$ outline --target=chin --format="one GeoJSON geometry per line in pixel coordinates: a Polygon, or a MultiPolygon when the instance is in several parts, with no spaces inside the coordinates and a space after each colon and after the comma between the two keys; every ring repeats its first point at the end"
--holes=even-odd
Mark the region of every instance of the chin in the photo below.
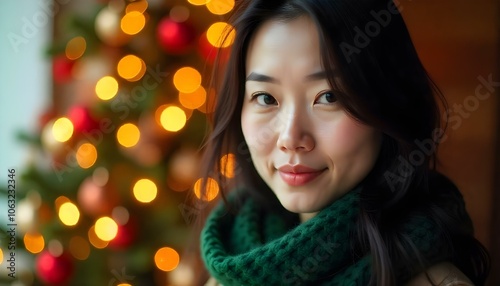
{"type": "Polygon", "coordinates": [[[282,196],[278,198],[282,206],[287,210],[293,213],[301,214],[302,213],[313,213],[318,211],[325,207],[321,204],[311,201],[310,197],[308,198],[301,198],[301,196],[293,196],[287,195],[284,197],[282,196]]]}

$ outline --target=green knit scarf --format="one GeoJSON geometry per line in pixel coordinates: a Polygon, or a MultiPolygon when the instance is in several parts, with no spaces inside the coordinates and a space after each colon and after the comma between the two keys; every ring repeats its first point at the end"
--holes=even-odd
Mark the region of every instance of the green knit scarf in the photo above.
{"type": "MultiPolygon", "coordinates": [[[[206,266],[212,276],[223,286],[256,285],[368,285],[371,274],[371,258],[369,254],[359,257],[352,252],[352,231],[355,226],[359,210],[359,188],[348,193],[321,211],[313,218],[303,223],[290,227],[279,216],[265,212],[261,206],[250,198],[246,199],[236,216],[229,213],[223,203],[217,206],[209,216],[201,235],[201,251],[206,266]]],[[[439,256],[439,239],[435,224],[423,216],[412,218],[403,228],[403,233],[409,237],[422,253],[428,258],[435,261],[446,259],[439,256]]]]}

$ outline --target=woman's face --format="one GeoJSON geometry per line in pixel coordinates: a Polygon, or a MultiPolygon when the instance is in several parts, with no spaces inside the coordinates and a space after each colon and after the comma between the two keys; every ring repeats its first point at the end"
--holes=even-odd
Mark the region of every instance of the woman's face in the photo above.
{"type": "Polygon", "coordinates": [[[288,22],[274,21],[265,22],[258,30],[250,43],[246,61],[246,77],[245,95],[241,118],[241,127],[255,167],[260,175],[287,210],[305,215],[317,212],[355,187],[372,169],[380,149],[381,139],[380,133],[368,126],[361,124],[349,116],[336,101],[336,91],[331,88],[325,76],[325,68],[321,65],[318,33],[315,24],[306,16],[288,22]]]}

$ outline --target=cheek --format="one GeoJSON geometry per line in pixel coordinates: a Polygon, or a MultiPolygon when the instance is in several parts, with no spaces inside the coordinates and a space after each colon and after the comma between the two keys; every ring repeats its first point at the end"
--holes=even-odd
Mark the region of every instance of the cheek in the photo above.
{"type": "Polygon", "coordinates": [[[242,112],[241,122],[241,126],[244,137],[247,144],[252,154],[265,152],[269,151],[273,143],[274,133],[272,129],[266,121],[261,118],[250,113],[245,112],[244,108],[242,112]]]}

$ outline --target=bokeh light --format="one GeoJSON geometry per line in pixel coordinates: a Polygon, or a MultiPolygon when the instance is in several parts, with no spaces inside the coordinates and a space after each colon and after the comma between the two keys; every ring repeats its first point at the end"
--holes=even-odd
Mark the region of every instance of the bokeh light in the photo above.
{"type": "Polygon", "coordinates": [[[80,236],[75,236],[70,239],[69,244],[69,250],[70,252],[73,256],[74,257],[79,260],[85,260],[89,257],[90,253],[90,246],[86,239],[80,236]]]}
{"type": "Polygon", "coordinates": [[[24,236],[23,240],[26,250],[34,254],[41,252],[44,248],[45,246],[45,241],[43,237],[40,233],[36,232],[27,232],[24,236]]]}
{"type": "Polygon", "coordinates": [[[136,1],[131,3],[127,5],[126,9],[126,13],[129,13],[133,11],[136,11],[140,13],[144,13],[147,10],[148,6],[148,2],[145,0],[139,0],[141,1],[136,1]]]}
{"type": "Polygon", "coordinates": [[[113,208],[112,213],[112,218],[120,225],[126,225],[129,220],[130,216],[129,212],[125,207],[121,206],[116,206],[118,207],[113,208]]]}
{"type": "Polygon", "coordinates": [[[128,81],[132,82],[137,81],[143,77],[146,71],[146,65],[142,59],[134,55],[130,54],[123,57],[118,63],[117,67],[117,71],[120,76],[128,81]]]}
{"type": "Polygon", "coordinates": [[[183,67],[176,71],[173,77],[173,81],[174,85],[178,91],[186,93],[191,93],[195,91],[200,87],[202,80],[201,74],[195,69],[191,67],[183,67]]]}
{"type": "Polygon", "coordinates": [[[106,247],[109,243],[109,241],[105,241],[99,238],[96,233],[95,230],[95,226],[93,226],[89,229],[88,233],[88,237],[90,242],[94,247],[98,249],[102,249],[106,247]]]}
{"type": "Polygon", "coordinates": [[[198,89],[191,93],[187,93],[181,92],[179,94],[179,101],[183,107],[190,109],[196,109],[200,107],[205,103],[207,94],[206,95],[206,90],[201,85],[198,89]]]}
{"type": "Polygon", "coordinates": [[[219,187],[217,181],[212,178],[208,178],[206,184],[205,188],[205,192],[202,192],[202,187],[203,179],[200,178],[195,182],[194,187],[194,192],[197,198],[206,201],[211,201],[216,198],[219,192],[219,187]]]}
{"type": "Polygon", "coordinates": [[[0,266],[2,264],[3,260],[3,251],[1,247],[0,249],[0,266]]]}
{"type": "Polygon", "coordinates": [[[60,219],[62,223],[68,226],[73,226],[77,224],[79,220],[80,217],[80,213],[76,205],[71,202],[64,202],[59,208],[58,214],[60,219]]]}
{"type": "Polygon", "coordinates": [[[60,208],[62,205],[63,204],[67,202],[71,202],[67,197],[63,196],[59,196],[58,199],[57,197],[54,203],[56,211],[58,212],[60,208]]]}
{"type": "Polygon", "coordinates": [[[156,184],[152,181],[148,179],[140,179],[134,184],[133,189],[133,193],[135,198],[140,202],[144,203],[148,203],[155,199],[157,194],[157,188],[156,184]]]}
{"type": "Polygon", "coordinates": [[[235,165],[236,161],[236,157],[234,154],[230,153],[221,157],[220,162],[220,167],[222,175],[228,178],[233,178],[235,174],[234,173],[235,165]]]}
{"type": "Polygon", "coordinates": [[[236,33],[235,29],[229,24],[225,22],[216,22],[209,27],[206,34],[209,43],[215,47],[222,48],[228,47],[233,43],[236,33]]]}
{"type": "Polygon", "coordinates": [[[117,139],[120,145],[121,145],[128,148],[135,146],[138,142],[140,138],[140,131],[138,127],[134,124],[130,123],[125,123],[127,124],[124,124],[120,127],[119,128],[117,132],[117,139]]]}
{"type": "Polygon", "coordinates": [[[226,14],[231,11],[234,7],[235,3],[234,0],[212,0],[207,3],[206,2],[206,6],[210,12],[216,15],[222,15],[226,14]]]}
{"type": "Polygon", "coordinates": [[[87,169],[93,166],[97,159],[97,150],[93,144],[89,143],[82,143],[77,150],[76,154],[76,158],[78,165],[82,168],[87,169]]]}
{"type": "Polygon", "coordinates": [[[62,255],[64,251],[63,245],[62,244],[59,240],[55,239],[51,239],[53,240],[50,240],[47,247],[49,252],[52,256],[58,257],[62,255]]]}
{"type": "Polygon", "coordinates": [[[93,171],[92,178],[93,181],[97,186],[102,187],[106,185],[109,179],[109,171],[104,167],[98,167],[93,171]]]}
{"type": "Polygon", "coordinates": [[[193,5],[199,6],[207,4],[210,0],[188,0],[189,3],[193,5]]]}
{"type": "Polygon", "coordinates": [[[178,266],[180,261],[180,257],[178,253],[175,249],[168,247],[165,247],[158,249],[154,257],[154,260],[157,267],[159,269],[166,272],[174,270],[178,266]]]}
{"type": "Polygon", "coordinates": [[[121,22],[120,26],[122,30],[125,34],[132,35],[134,35],[140,32],[144,27],[146,22],[146,18],[145,17],[141,12],[137,11],[131,11],[127,13],[126,13],[121,20],[121,22]]]}
{"type": "Polygon", "coordinates": [[[160,117],[160,121],[163,128],[168,131],[172,132],[176,132],[183,128],[185,125],[187,120],[186,113],[180,108],[176,106],[169,106],[163,110],[160,117]]]}
{"type": "Polygon", "coordinates": [[[74,127],[72,123],[69,119],[65,117],[61,117],[55,121],[52,127],[52,133],[55,140],[59,142],[65,142],[69,140],[72,136],[74,131],[74,127]]]}
{"type": "Polygon", "coordinates": [[[176,6],[175,6],[170,10],[169,15],[172,20],[179,23],[184,22],[188,19],[190,15],[190,11],[187,7],[180,5],[176,6]]]}
{"type": "Polygon", "coordinates": [[[114,77],[110,76],[103,76],[97,83],[95,89],[95,91],[98,97],[102,100],[109,100],[116,96],[116,95],[118,91],[118,83],[116,79],[114,77]]]}
{"type": "Polygon", "coordinates": [[[95,224],[95,232],[98,238],[104,241],[110,241],[116,237],[118,231],[118,227],[117,223],[111,218],[106,216],[98,219],[95,224]]]}
{"type": "Polygon", "coordinates": [[[71,60],[75,60],[81,57],[84,53],[86,49],[86,41],[83,37],[79,36],[72,38],[66,45],[65,52],[67,58],[71,60]]]}

